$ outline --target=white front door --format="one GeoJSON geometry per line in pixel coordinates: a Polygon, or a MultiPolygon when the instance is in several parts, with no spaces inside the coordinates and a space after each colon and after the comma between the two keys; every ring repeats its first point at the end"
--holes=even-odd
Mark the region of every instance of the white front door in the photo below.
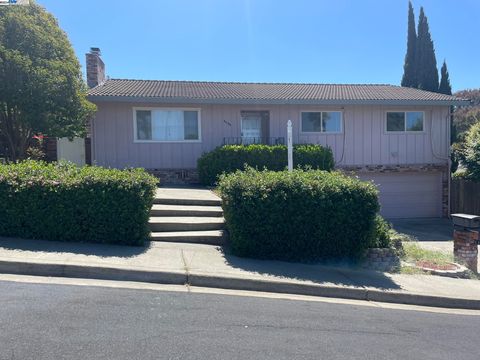
{"type": "Polygon", "coordinates": [[[241,121],[241,129],[242,143],[244,144],[261,143],[261,121],[262,119],[260,114],[250,114],[246,115],[243,115],[241,121]]]}

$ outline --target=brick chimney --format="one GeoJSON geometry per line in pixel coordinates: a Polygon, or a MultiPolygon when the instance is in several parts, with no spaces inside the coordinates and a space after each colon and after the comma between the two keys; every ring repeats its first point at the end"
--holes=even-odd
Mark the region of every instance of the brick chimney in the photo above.
{"type": "Polygon", "coordinates": [[[90,89],[104,82],[106,78],[105,75],[105,67],[104,63],[101,58],[101,53],[99,48],[94,47],[90,48],[90,52],[86,54],[86,64],[87,84],[90,89]]]}

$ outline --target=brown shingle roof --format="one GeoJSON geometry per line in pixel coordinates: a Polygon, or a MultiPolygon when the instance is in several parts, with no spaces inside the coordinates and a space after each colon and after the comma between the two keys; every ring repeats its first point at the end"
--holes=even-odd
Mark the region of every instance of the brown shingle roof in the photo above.
{"type": "Polygon", "coordinates": [[[246,83],[224,82],[172,81],[110,79],[102,84],[89,90],[89,96],[91,100],[142,101],[164,101],[241,103],[365,103],[393,103],[458,104],[466,104],[467,100],[448,95],[391,85],[365,84],[312,84],[290,83],[246,83]]]}

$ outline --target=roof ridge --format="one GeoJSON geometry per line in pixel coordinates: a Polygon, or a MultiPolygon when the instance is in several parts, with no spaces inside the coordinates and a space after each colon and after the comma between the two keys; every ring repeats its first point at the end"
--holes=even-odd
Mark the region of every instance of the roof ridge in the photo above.
{"type": "Polygon", "coordinates": [[[161,82],[184,83],[193,83],[200,84],[198,83],[219,84],[235,84],[258,85],[323,85],[346,86],[381,86],[402,87],[398,85],[375,83],[320,83],[298,82],[253,82],[231,81],[220,81],[198,80],[176,80],[154,79],[138,79],[116,78],[111,78],[105,81],[132,81],[155,82],[161,82]]]}

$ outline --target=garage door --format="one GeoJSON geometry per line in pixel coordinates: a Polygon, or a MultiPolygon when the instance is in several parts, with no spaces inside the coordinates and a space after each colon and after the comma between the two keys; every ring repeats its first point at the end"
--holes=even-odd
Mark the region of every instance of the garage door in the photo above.
{"type": "Polygon", "coordinates": [[[442,217],[442,177],[440,172],[424,174],[414,173],[364,174],[359,175],[360,178],[366,180],[373,180],[379,189],[379,198],[381,206],[381,214],[387,218],[437,217],[442,217]]]}

